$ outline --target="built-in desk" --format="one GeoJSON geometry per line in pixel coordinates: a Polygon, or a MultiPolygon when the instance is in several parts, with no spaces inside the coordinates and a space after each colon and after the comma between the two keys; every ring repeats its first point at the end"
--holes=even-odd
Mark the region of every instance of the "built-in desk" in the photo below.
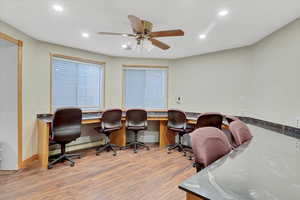
{"type": "Polygon", "coordinates": [[[206,199],[215,200],[227,199],[234,200],[300,200],[300,140],[295,138],[291,137],[258,127],[250,126],[254,137],[249,144],[243,144],[237,149],[228,154],[193,176],[181,183],[179,187],[187,192],[187,200],[202,200],[206,199]]]}
{"type": "MultiPolygon", "coordinates": [[[[42,168],[47,168],[48,164],[49,150],[49,140],[50,130],[53,114],[37,114],[38,124],[38,155],[42,168]]],[[[160,125],[159,139],[159,143],[160,147],[164,147],[175,142],[175,134],[170,133],[167,128],[167,111],[148,111],[148,121],[159,121],[160,125]]],[[[111,142],[119,146],[125,146],[126,142],[125,118],[125,113],[124,111],[122,119],[123,124],[122,129],[111,134],[111,142]]],[[[82,124],[87,124],[100,123],[102,115],[101,111],[96,113],[84,113],[83,115],[82,124]]],[[[188,123],[195,124],[198,116],[201,114],[199,113],[186,112],[186,114],[188,119],[188,123]]]]}

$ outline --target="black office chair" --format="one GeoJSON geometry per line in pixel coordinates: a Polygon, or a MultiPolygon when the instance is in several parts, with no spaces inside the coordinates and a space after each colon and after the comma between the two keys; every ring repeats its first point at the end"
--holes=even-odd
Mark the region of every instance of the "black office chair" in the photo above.
{"type": "Polygon", "coordinates": [[[105,143],[104,145],[97,148],[96,151],[96,155],[98,155],[102,152],[106,150],[108,151],[112,150],[113,152],[113,156],[116,156],[117,154],[115,148],[121,148],[114,144],[112,144],[110,143],[109,136],[110,136],[112,132],[120,130],[122,127],[121,119],[122,117],[122,110],[120,109],[109,109],[111,110],[107,110],[102,114],[101,127],[95,129],[100,133],[103,133],[105,136],[105,143]]]}
{"type": "Polygon", "coordinates": [[[223,119],[223,115],[220,113],[216,113],[210,112],[212,113],[207,112],[209,113],[204,113],[199,116],[197,120],[196,126],[196,129],[203,127],[213,127],[217,128],[221,130],[222,129],[223,119]]]}
{"type": "Polygon", "coordinates": [[[147,129],[147,113],[145,110],[141,109],[131,109],[126,112],[126,129],[134,132],[134,141],[126,145],[126,148],[134,147],[134,153],[138,153],[137,152],[138,147],[144,147],[148,150],[150,149],[149,147],[144,144],[146,143],[140,142],[138,140],[138,132],[142,131],[147,129]]]}
{"type": "Polygon", "coordinates": [[[168,110],[168,121],[167,125],[168,129],[178,134],[179,138],[178,141],[179,142],[168,146],[168,153],[172,152],[170,151],[177,148],[179,152],[183,151],[185,157],[186,155],[185,147],[186,146],[182,145],[182,136],[188,133],[192,132],[192,130],[191,128],[187,128],[187,120],[186,116],[184,112],[179,110],[173,110],[168,110]]]}
{"type": "Polygon", "coordinates": [[[79,154],[67,154],[66,151],[66,144],[79,138],[81,134],[81,129],[82,113],[81,109],[77,108],[63,108],[57,110],[54,115],[52,123],[52,141],[61,145],[61,153],[59,157],[52,161],[48,164],[48,169],[52,169],[53,165],[59,162],[68,161],[71,163],[70,166],[74,167],[75,163],[71,158],[79,158],[82,156],[79,154]]]}

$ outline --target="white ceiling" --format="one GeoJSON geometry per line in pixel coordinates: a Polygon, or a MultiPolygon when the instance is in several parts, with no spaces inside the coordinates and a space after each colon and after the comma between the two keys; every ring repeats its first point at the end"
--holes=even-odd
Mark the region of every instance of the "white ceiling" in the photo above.
{"type": "Polygon", "coordinates": [[[249,45],[256,42],[300,16],[300,0],[46,0],[0,0],[0,20],[12,25],[22,31],[39,40],[87,50],[113,56],[167,58],[178,58],[249,45]],[[132,32],[127,17],[129,13],[152,22],[154,26],[154,31],[181,28],[186,32],[184,37],[164,38],[160,40],[170,45],[171,49],[163,51],[155,47],[150,53],[124,50],[120,47],[129,39],[116,36],[97,36],[96,32],[132,32]],[[60,13],[55,12],[52,8],[53,3],[63,5],[64,11],[60,13]],[[216,14],[223,9],[228,9],[230,14],[222,18],[216,14]],[[207,36],[206,40],[199,40],[198,35],[206,32],[207,36]],[[90,38],[84,38],[80,35],[83,31],[91,34],[90,38]]]}

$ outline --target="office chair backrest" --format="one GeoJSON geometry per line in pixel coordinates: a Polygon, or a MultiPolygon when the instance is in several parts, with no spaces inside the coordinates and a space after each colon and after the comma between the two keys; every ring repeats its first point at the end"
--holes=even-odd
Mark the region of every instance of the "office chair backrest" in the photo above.
{"type": "Polygon", "coordinates": [[[205,167],[217,160],[231,151],[232,147],[228,141],[227,138],[223,132],[217,128],[213,127],[203,127],[205,128],[201,128],[197,129],[190,134],[193,152],[195,156],[195,162],[201,164],[205,167]]]}
{"type": "Polygon", "coordinates": [[[126,111],[126,125],[129,126],[139,126],[143,127],[147,126],[147,111],[143,109],[130,109],[126,111]]]}
{"type": "Polygon", "coordinates": [[[221,129],[222,128],[223,116],[222,114],[218,113],[203,113],[198,117],[196,125],[196,128],[209,127],[213,127],[221,129]]]}
{"type": "Polygon", "coordinates": [[[225,115],[225,117],[227,121],[229,124],[234,121],[240,120],[240,119],[234,116],[229,115],[225,115]]]}
{"type": "Polygon", "coordinates": [[[238,120],[231,122],[229,126],[229,130],[230,130],[233,136],[236,146],[238,146],[251,139],[252,137],[252,135],[249,129],[246,124],[239,120],[238,120]]]}
{"type": "Polygon", "coordinates": [[[172,109],[173,110],[168,110],[168,120],[167,127],[170,128],[181,129],[185,129],[187,124],[187,120],[186,115],[183,111],[172,109]]]}
{"type": "Polygon", "coordinates": [[[67,143],[76,139],[81,136],[81,131],[82,113],[81,109],[77,108],[60,108],[62,109],[57,109],[54,115],[52,125],[52,134],[53,140],[59,143],[61,142],[63,143],[67,143]]]}
{"type": "Polygon", "coordinates": [[[105,111],[104,111],[102,115],[102,120],[101,125],[103,130],[108,129],[121,127],[122,126],[121,122],[122,114],[122,110],[120,109],[110,109],[105,111]]]}

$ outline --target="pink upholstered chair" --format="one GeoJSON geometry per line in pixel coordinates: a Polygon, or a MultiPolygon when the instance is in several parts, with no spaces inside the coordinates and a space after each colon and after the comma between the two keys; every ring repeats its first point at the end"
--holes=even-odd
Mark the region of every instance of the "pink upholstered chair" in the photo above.
{"type": "Polygon", "coordinates": [[[197,172],[206,167],[218,159],[230,152],[232,148],[227,138],[223,132],[217,128],[213,127],[203,127],[205,128],[201,128],[197,129],[190,134],[191,135],[191,139],[192,147],[195,158],[195,163],[197,170],[197,172]]]}
{"type": "Polygon", "coordinates": [[[239,146],[245,142],[251,139],[252,137],[252,135],[249,129],[246,124],[239,120],[238,120],[231,122],[229,126],[229,130],[230,130],[232,134],[234,139],[235,147],[239,146]]]}

